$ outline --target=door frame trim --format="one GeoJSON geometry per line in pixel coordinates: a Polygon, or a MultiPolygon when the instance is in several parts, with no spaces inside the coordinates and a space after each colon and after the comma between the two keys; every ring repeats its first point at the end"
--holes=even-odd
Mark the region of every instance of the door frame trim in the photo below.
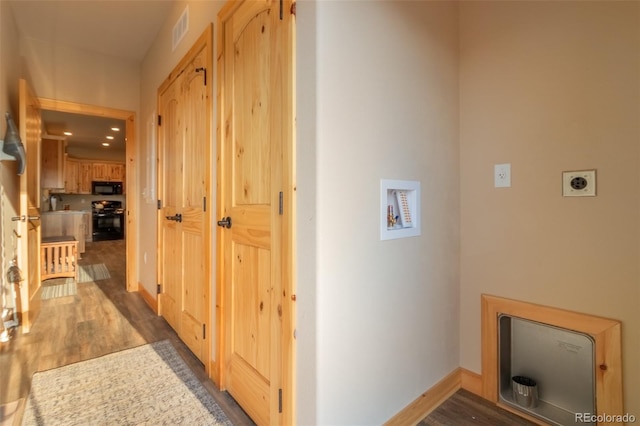
{"type": "MultiPolygon", "coordinates": [[[[118,119],[125,121],[126,152],[125,156],[126,178],[126,192],[125,196],[127,216],[125,228],[131,230],[138,230],[136,196],[138,189],[136,166],[137,162],[136,153],[136,112],[101,106],[44,98],[39,98],[41,110],[47,110],[118,119]]],[[[132,292],[138,291],[137,273],[138,269],[137,260],[137,234],[130,232],[125,232],[126,254],[126,290],[132,292]]]]}

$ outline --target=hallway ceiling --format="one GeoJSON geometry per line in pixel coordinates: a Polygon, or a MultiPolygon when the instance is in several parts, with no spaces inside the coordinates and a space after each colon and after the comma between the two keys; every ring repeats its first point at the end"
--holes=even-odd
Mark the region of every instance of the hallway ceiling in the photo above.
{"type": "Polygon", "coordinates": [[[116,1],[92,0],[10,0],[17,27],[23,36],[30,38],[71,46],[121,58],[125,58],[140,63],[154,40],[171,9],[174,0],[120,0],[116,1]]]}
{"type": "Polygon", "coordinates": [[[97,152],[101,150],[108,150],[112,152],[117,152],[124,156],[126,148],[125,137],[125,121],[97,116],[89,116],[70,113],[42,110],[43,132],[43,139],[48,135],[64,139],[67,147],[71,150],[80,149],[88,150],[93,150],[97,152]],[[67,137],[62,133],[69,130],[73,134],[67,137]],[[110,144],[108,148],[101,145],[105,142],[110,144]],[[121,129],[118,131],[111,130],[112,126],[121,129]],[[114,139],[107,139],[106,136],[112,136],[114,139]]]}
{"type": "MultiPolygon", "coordinates": [[[[23,37],[69,46],[140,63],[153,43],[172,8],[175,0],[9,0],[18,30],[23,37]]],[[[105,118],[50,111],[42,111],[43,133],[63,138],[62,131],[73,131],[73,136],[65,136],[66,146],[71,149],[108,149],[112,152],[121,152],[124,156],[125,146],[124,122],[105,118]],[[118,125],[122,130],[118,132],[109,131],[113,125],[118,125]],[[109,148],[102,147],[103,141],[111,144],[109,148]],[[113,140],[106,140],[107,135],[115,136],[113,140]]]]}

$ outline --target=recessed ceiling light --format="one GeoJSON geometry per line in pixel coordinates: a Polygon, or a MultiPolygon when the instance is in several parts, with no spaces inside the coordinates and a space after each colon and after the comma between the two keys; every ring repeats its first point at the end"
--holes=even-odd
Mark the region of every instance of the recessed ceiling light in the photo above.
{"type": "Polygon", "coordinates": [[[72,134],[72,132],[66,131],[62,133],[67,136],[71,136],[72,134]]]}
{"type": "Polygon", "coordinates": [[[112,136],[106,136],[106,139],[112,140],[115,138],[112,136]]]}
{"type": "Polygon", "coordinates": [[[106,146],[110,146],[111,145],[107,142],[103,142],[102,145],[103,146],[108,147],[106,146]]]}
{"type": "Polygon", "coordinates": [[[114,131],[120,131],[120,128],[116,127],[112,127],[111,130],[114,131]]]}

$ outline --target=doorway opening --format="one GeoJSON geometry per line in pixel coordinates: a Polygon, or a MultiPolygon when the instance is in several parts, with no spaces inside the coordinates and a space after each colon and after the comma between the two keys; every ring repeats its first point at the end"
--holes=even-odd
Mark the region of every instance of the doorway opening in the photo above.
{"type": "Polygon", "coordinates": [[[65,165],[64,155],[60,160],[67,179],[76,177],[76,183],[70,185],[74,188],[64,188],[61,194],[56,196],[58,209],[71,209],[72,205],[86,206],[91,220],[86,225],[90,230],[90,235],[85,233],[86,241],[99,241],[107,232],[114,240],[117,234],[125,239],[126,287],[127,291],[137,291],[136,236],[136,196],[137,190],[136,165],[136,148],[135,131],[136,117],[134,112],[98,106],[40,98],[40,103],[45,123],[47,119],[53,120],[65,116],[85,125],[100,123],[113,123],[109,127],[110,134],[97,135],[103,139],[102,143],[117,143],[116,138],[122,139],[121,154],[106,153],[100,158],[89,158],[90,154],[86,153],[86,147],[77,146],[73,148],[75,153],[65,165]],[[102,183],[111,188],[121,188],[110,194],[93,194],[96,190],[95,182],[102,183]],[[105,212],[98,211],[98,207],[105,207],[103,201],[114,201],[109,206],[119,204],[109,213],[113,216],[107,221],[103,218],[105,212]],[[108,135],[113,135],[114,139],[106,139],[108,135]],[[94,232],[100,235],[94,240],[94,232]],[[106,224],[114,225],[107,230],[106,224]],[[77,194],[63,194],[67,192],[76,192],[77,194]],[[80,158],[87,155],[86,161],[80,158]]]}

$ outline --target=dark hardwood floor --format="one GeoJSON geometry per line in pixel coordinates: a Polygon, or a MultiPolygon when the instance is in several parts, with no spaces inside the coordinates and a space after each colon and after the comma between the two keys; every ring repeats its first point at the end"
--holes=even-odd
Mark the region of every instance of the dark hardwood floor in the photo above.
{"type": "Polygon", "coordinates": [[[466,390],[461,389],[454,394],[417,425],[420,426],[503,426],[526,425],[535,425],[535,424],[508,411],[504,410],[466,390]]]}
{"type": "Polygon", "coordinates": [[[0,343],[0,426],[21,417],[24,399],[29,393],[32,375],[36,372],[54,368],[153,342],[168,339],[235,425],[253,425],[252,421],[226,392],[220,392],[206,374],[202,363],[193,355],[163,318],[156,315],[137,293],[128,293],[125,288],[125,247],[124,240],[87,243],[86,250],[78,264],[83,265],[103,263],[107,266],[111,278],[97,282],[79,283],[77,295],[57,298],[42,301],[40,313],[28,334],[21,334],[20,330],[15,331],[12,339],[6,343],[0,343]]]}

